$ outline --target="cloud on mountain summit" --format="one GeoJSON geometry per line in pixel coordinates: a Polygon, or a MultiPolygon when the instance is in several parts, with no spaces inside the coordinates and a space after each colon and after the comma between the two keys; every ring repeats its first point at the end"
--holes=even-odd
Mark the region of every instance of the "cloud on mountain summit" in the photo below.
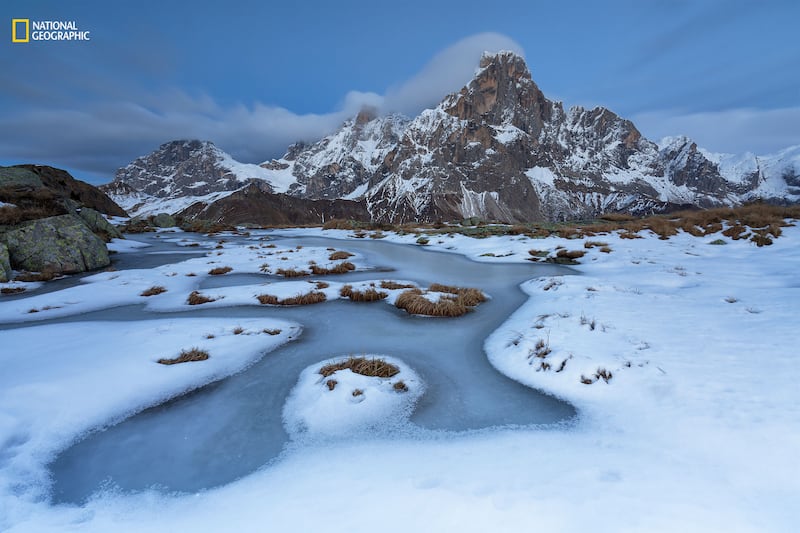
{"type": "MultiPolygon", "coordinates": [[[[0,159],[10,162],[33,162],[69,168],[84,179],[99,183],[111,180],[117,168],[171,140],[178,139],[210,140],[239,160],[256,163],[282,155],[290,144],[299,140],[314,141],[333,131],[365,106],[414,115],[426,107],[434,106],[448,93],[459,89],[473,76],[482,52],[506,49],[522,52],[521,47],[510,38],[496,33],[481,33],[461,40],[435,55],[419,72],[408,80],[388,89],[385,96],[370,92],[349,91],[335,110],[325,113],[298,114],[282,107],[262,103],[222,105],[206,94],[193,95],[175,88],[158,91],[150,91],[120,84],[110,87],[107,76],[86,71],[73,92],[82,94],[81,98],[65,99],[70,90],[59,93],[57,99],[38,98],[0,115],[0,131],[11,132],[0,144],[0,159]],[[85,93],[93,86],[102,87],[102,91],[85,93]]],[[[29,97],[42,92],[30,83],[29,97]]],[[[15,87],[13,91],[25,93],[26,87],[15,87]]],[[[51,65],[50,71],[63,67],[51,65]]]]}

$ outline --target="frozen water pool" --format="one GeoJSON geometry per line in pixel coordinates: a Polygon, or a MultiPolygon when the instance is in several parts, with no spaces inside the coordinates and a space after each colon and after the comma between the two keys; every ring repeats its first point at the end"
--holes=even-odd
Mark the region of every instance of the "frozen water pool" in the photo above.
{"type": "MultiPolygon", "coordinates": [[[[393,438],[456,438],[460,432],[512,425],[547,425],[569,420],[576,414],[571,405],[522,385],[500,374],[490,365],[483,350],[483,340],[526,300],[518,284],[536,276],[568,274],[573,271],[556,265],[478,263],[454,254],[430,252],[422,248],[372,241],[346,241],[309,237],[275,240],[278,245],[330,246],[357,252],[380,271],[362,271],[333,277],[337,282],[370,279],[407,279],[425,285],[435,282],[480,288],[493,298],[468,315],[453,319],[417,318],[388,305],[335,301],[313,306],[284,308],[264,307],[238,307],[160,314],[146,312],[139,306],[128,306],[56,320],[60,322],[92,320],[137,320],[185,316],[258,317],[271,316],[297,321],[305,328],[300,338],[270,353],[246,371],[140,413],[112,427],[91,434],[59,455],[51,465],[54,502],[80,502],[103,487],[137,490],[155,487],[167,491],[191,492],[225,484],[258,469],[278,457],[290,441],[281,420],[282,407],[303,368],[331,357],[365,354],[383,354],[399,358],[418,372],[427,386],[408,425],[396,435],[360,433],[346,437],[363,440],[393,438]]],[[[255,283],[265,278],[251,275],[226,275],[206,279],[204,287],[255,283]]],[[[154,266],[154,256],[146,249],[120,257],[119,268],[154,266]]],[[[227,238],[229,242],[247,242],[247,237],[227,238]]],[[[137,240],[155,240],[155,236],[136,236],[137,240]]],[[[325,445],[311,442],[297,445],[325,445]]]]}

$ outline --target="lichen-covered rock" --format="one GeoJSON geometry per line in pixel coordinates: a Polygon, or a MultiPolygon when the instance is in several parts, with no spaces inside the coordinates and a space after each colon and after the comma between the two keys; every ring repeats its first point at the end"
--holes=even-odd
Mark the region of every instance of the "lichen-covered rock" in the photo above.
{"type": "Polygon", "coordinates": [[[42,181],[35,173],[28,169],[17,167],[0,167],[0,188],[12,187],[15,188],[21,188],[38,189],[44,186],[42,181]]]}
{"type": "Polygon", "coordinates": [[[155,226],[161,228],[166,228],[175,227],[177,224],[175,218],[167,213],[159,213],[151,218],[151,223],[155,226]]]}
{"type": "Polygon", "coordinates": [[[113,224],[109,223],[101,213],[93,209],[84,207],[78,213],[79,215],[93,232],[107,235],[111,238],[123,238],[121,233],[113,224]]]}
{"type": "Polygon", "coordinates": [[[9,255],[7,247],[2,243],[0,243],[0,282],[5,282],[11,279],[12,274],[9,255]]]}
{"type": "Polygon", "coordinates": [[[11,266],[19,270],[40,271],[48,271],[56,273],[76,273],[103,267],[110,264],[108,252],[104,242],[91,231],[81,218],[73,215],[62,215],[27,222],[7,232],[1,237],[8,250],[11,266]]]}

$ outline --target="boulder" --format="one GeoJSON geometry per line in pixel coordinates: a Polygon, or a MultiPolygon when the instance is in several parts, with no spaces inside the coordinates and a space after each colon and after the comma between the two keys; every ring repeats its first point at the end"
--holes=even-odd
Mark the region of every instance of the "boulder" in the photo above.
{"type": "Polygon", "coordinates": [[[155,226],[161,228],[165,228],[176,227],[177,223],[174,217],[173,217],[167,213],[159,213],[151,218],[151,224],[155,226]]]}
{"type": "Polygon", "coordinates": [[[11,268],[9,255],[7,247],[2,243],[0,243],[0,282],[5,282],[10,280],[12,276],[12,272],[11,268]]]}
{"type": "Polygon", "coordinates": [[[107,221],[103,215],[94,209],[84,207],[79,210],[78,214],[92,231],[96,234],[106,235],[110,238],[123,238],[122,234],[114,225],[107,221]]]}
{"type": "Polygon", "coordinates": [[[74,215],[61,215],[26,222],[8,231],[0,237],[8,250],[11,265],[16,269],[42,272],[47,271],[55,273],[76,273],[103,267],[110,264],[108,252],[104,242],[92,232],[82,219],[74,215]]]}
{"type": "Polygon", "coordinates": [[[0,188],[11,188],[34,189],[42,188],[44,184],[37,174],[30,170],[25,168],[15,167],[0,167],[0,188]]]}

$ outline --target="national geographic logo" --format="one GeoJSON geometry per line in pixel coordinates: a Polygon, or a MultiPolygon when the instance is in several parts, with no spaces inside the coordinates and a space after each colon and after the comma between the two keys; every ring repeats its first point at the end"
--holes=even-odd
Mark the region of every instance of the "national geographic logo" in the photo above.
{"type": "Polygon", "coordinates": [[[90,31],[80,30],[75,20],[34,20],[18,18],[20,19],[12,19],[12,43],[28,43],[32,41],[91,41],[90,31]]]}

